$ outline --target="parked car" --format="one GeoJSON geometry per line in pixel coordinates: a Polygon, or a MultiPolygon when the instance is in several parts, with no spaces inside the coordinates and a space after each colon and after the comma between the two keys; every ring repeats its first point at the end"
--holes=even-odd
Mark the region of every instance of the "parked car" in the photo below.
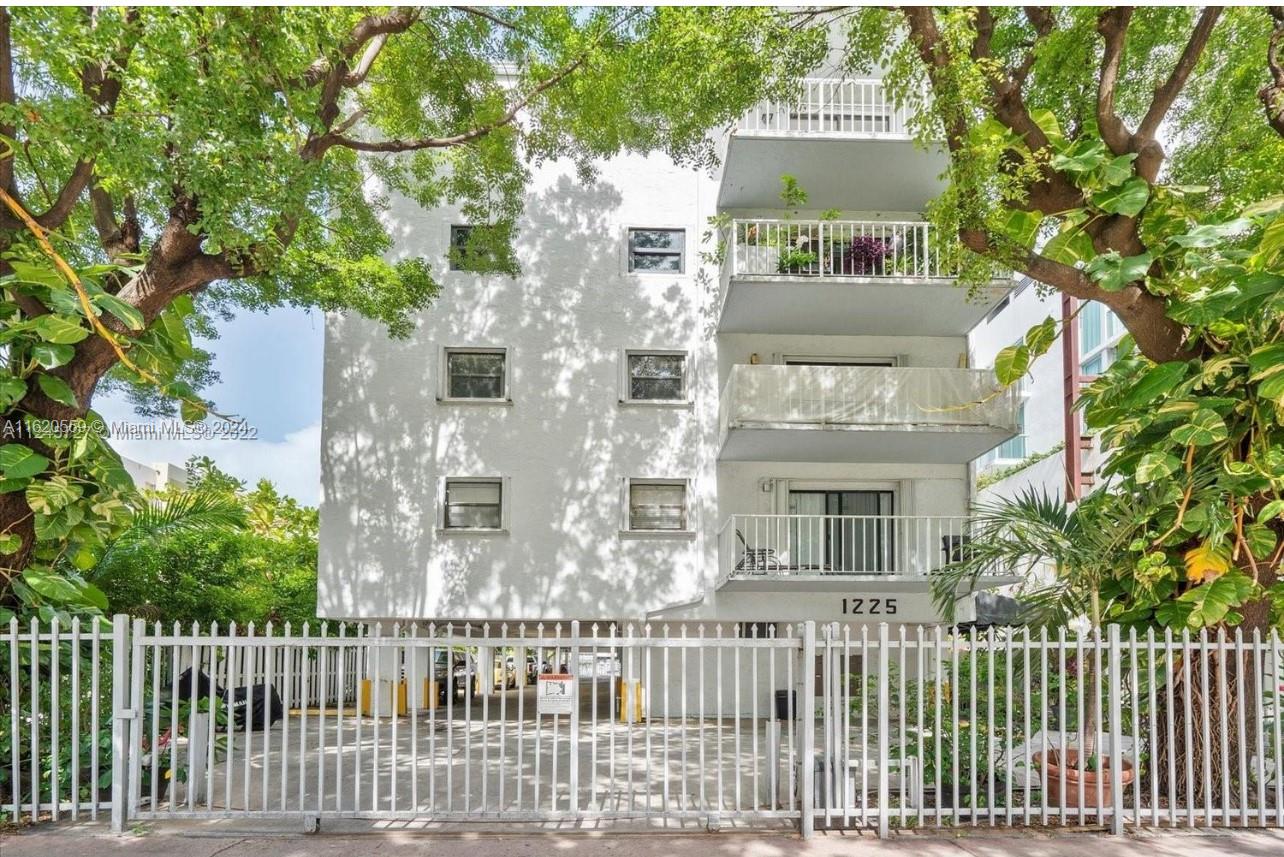
{"type": "Polygon", "coordinates": [[[462,652],[448,652],[443,649],[435,652],[433,667],[433,679],[436,683],[439,705],[445,705],[447,701],[447,692],[453,693],[457,697],[463,694],[467,700],[474,695],[475,681],[470,682],[468,678],[476,676],[476,663],[473,657],[462,652]],[[447,662],[448,654],[450,663],[450,680],[447,680],[447,662]]]}

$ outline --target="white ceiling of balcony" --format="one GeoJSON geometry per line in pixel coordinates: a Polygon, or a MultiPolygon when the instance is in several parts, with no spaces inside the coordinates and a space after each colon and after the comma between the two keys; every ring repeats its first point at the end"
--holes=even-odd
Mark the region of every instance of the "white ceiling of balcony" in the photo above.
{"type": "Polygon", "coordinates": [[[718,203],[724,209],[780,208],[781,175],[792,174],[808,195],[808,209],[835,208],[850,211],[880,211],[919,212],[945,188],[941,178],[949,159],[943,150],[924,151],[908,140],[868,139],[817,139],[813,136],[775,137],[732,135],[724,163],[718,203]]]}
{"type": "Polygon", "coordinates": [[[910,426],[901,428],[857,426],[798,425],[786,427],[732,427],[726,434],[719,457],[723,461],[920,463],[959,464],[970,462],[1012,437],[1014,432],[999,427],[979,426],[934,427],[910,426]]]}
{"type": "Polygon", "coordinates": [[[890,280],[867,282],[842,282],[820,278],[783,280],[767,277],[731,280],[719,324],[720,332],[838,335],[877,335],[891,332],[908,336],[962,336],[975,326],[1007,292],[1007,286],[993,289],[969,302],[966,289],[947,281],[908,283],[890,280]]]}

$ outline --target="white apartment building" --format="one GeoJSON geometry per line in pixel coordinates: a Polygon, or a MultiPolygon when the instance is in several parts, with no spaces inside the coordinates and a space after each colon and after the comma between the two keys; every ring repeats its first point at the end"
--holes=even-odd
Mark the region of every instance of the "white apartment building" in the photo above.
{"type": "Polygon", "coordinates": [[[998,390],[990,370],[971,368],[968,334],[1007,295],[1011,282],[998,282],[973,303],[939,261],[922,210],[940,190],[947,155],[917,147],[876,79],[808,81],[798,103],[759,105],[721,138],[722,164],[716,176],[678,166],[663,156],[622,156],[601,164],[597,182],[582,185],[570,163],[537,167],[514,248],[523,270],[517,278],[448,269],[447,251],[469,225],[452,210],[426,211],[396,199],[388,216],[399,254],[437,260],[444,289],[408,339],[390,340],[380,325],[351,314],[328,316],[325,347],[319,614],[333,618],[394,621],[629,620],[936,622],[928,576],[966,543],[972,461],[1018,436],[1018,392],[998,390]],[[779,194],[786,173],[809,193],[806,210],[783,210],[779,194]],[[719,241],[701,241],[715,214],[726,224],[719,241]]]}

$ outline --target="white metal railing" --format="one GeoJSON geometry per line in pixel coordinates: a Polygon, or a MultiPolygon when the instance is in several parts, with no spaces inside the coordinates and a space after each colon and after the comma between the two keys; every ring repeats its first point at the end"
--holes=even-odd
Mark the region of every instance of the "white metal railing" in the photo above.
{"type": "Polygon", "coordinates": [[[719,531],[720,579],[773,578],[819,575],[876,576],[924,576],[965,554],[970,537],[971,519],[963,516],[843,515],[732,514],[719,531]]]}
{"type": "Polygon", "coordinates": [[[734,365],[722,393],[720,405],[722,431],[747,426],[842,425],[877,427],[902,427],[921,426],[947,428],[987,427],[1016,432],[1018,399],[1012,388],[1000,389],[991,370],[908,367],[771,365],[734,365]]]}
{"type": "Polygon", "coordinates": [[[796,623],[548,623],[367,627],[357,633],[269,635],[195,628],[171,634],[116,615],[110,636],[86,626],[9,625],[0,629],[0,679],[9,752],[0,762],[0,811],[14,819],[111,809],[113,830],[135,820],[178,818],[335,818],[589,822],[645,819],[657,825],[694,820],[798,825],[804,837],[816,826],[860,828],[994,826],[1223,827],[1284,827],[1284,651],[1276,631],[1175,633],[1108,626],[1101,635],[1011,627],[965,633],[947,628],[796,623]],[[527,687],[488,691],[474,684],[478,665],[507,652],[520,664],[532,658],[561,690],[562,706],[527,687]],[[255,681],[281,695],[280,705],[259,711],[241,703],[262,693],[235,693],[255,681]],[[345,690],[332,700],[308,692],[316,684],[345,690]],[[602,659],[620,666],[571,670],[573,665],[602,659]],[[1086,767],[1074,763],[1080,751],[1095,756],[1086,767]]]}
{"type": "Polygon", "coordinates": [[[731,225],[729,258],[732,277],[755,276],[864,279],[925,280],[949,279],[957,273],[948,260],[942,260],[936,234],[930,224],[922,221],[879,221],[734,219],[731,225]]]}
{"type": "Polygon", "coordinates": [[[776,101],[764,101],[748,111],[737,124],[735,132],[742,135],[787,136],[815,135],[829,137],[908,139],[910,111],[906,105],[894,103],[882,81],[877,79],[841,79],[814,78],[801,81],[797,97],[776,101]]]}

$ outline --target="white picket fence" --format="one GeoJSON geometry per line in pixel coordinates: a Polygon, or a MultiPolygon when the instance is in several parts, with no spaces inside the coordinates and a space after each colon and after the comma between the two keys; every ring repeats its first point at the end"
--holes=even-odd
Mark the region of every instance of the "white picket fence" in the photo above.
{"type": "Polygon", "coordinates": [[[651,825],[796,825],[805,836],[817,827],[875,829],[974,826],[1177,827],[1284,826],[1283,651],[1278,635],[1124,633],[1112,626],[1104,638],[1015,628],[956,634],[941,628],[871,626],[540,623],[319,630],[160,628],[117,616],[110,625],[10,626],[0,636],[6,735],[0,735],[0,807],[10,818],[93,818],[110,811],[115,830],[134,820],[182,818],[296,818],[311,826],[327,818],[548,822],[634,821],[651,825]],[[267,685],[281,698],[282,716],[268,725],[244,713],[270,696],[219,690],[267,685]],[[549,676],[539,688],[570,687],[558,708],[527,683],[528,667],[549,676]],[[1052,756],[1085,747],[1096,747],[1087,773],[1052,756]]]}

